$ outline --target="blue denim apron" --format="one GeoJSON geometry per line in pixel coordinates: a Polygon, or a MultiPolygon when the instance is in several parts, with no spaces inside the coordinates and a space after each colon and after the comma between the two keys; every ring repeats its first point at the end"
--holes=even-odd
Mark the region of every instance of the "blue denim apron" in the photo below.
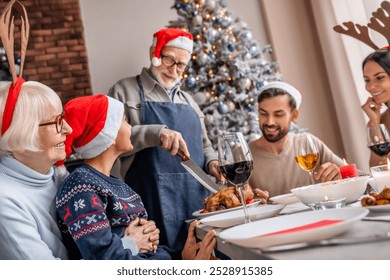
{"type": "MultiPolygon", "coordinates": [[[[211,193],[199,183],[180,164],[181,160],[179,156],[171,156],[168,151],[158,146],[145,149],[137,153],[133,162],[125,176],[125,182],[130,186],[141,196],[150,220],[154,220],[160,231],[160,244],[166,245],[175,251],[181,251],[184,245],[187,236],[187,232],[184,221],[191,218],[193,212],[203,208],[203,200],[211,193]]],[[[198,115],[189,104],[176,104],[172,102],[159,102],[145,101],[143,88],[139,75],[137,80],[140,91],[141,107],[141,125],[156,124],[164,124],[170,129],[180,132],[185,140],[192,159],[201,167],[204,167],[205,161],[203,152],[202,131],[198,115]]]]}

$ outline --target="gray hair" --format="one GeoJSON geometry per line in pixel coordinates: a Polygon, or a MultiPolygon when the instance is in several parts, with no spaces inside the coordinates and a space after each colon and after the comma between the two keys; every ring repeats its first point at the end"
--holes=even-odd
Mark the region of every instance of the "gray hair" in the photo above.
{"type": "MultiPolygon", "coordinates": [[[[53,112],[62,110],[62,102],[58,95],[50,88],[42,83],[31,81],[27,81],[22,86],[15,107],[11,124],[7,131],[0,138],[0,156],[7,155],[12,155],[13,151],[22,151],[26,150],[36,152],[41,151],[41,142],[38,131],[39,125],[41,123],[49,121],[53,116],[53,112]]],[[[8,93],[11,82],[0,82],[0,130],[1,130],[3,114],[8,93]]]]}

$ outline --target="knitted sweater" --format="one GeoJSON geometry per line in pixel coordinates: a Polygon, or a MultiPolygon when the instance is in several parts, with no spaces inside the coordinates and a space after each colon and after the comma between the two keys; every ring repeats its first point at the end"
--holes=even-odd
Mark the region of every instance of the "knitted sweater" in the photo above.
{"type": "Polygon", "coordinates": [[[56,222],[55,201],[55,195],[61,182],[61,178],[55,174],[53,167],[48,174],[42,174],[35,171],[13,158],[5,156],[0,158],[0,259],[27,259],[31,260],[44,259],[67,259],[68,255],[67,251],[62,241],[61,234],[56,222]]]}
{"type": "Polygon", "coordinates": [[[132,190],[129,186],[122,181],[114,177],[109,177],[100,172],[88,165],[82,165],[71,173],[64,182],[57,194],[56,202],[57,212],[60,218],[60,227],[65,234],[71,235],[79,250],[84,259],[170,259],[170,255],[160,246],[156,253],[152,252],[145,254],[138,254],[135,257],[130,249],[124,248],[124,243],[121,239],[128,224],[137,217],[147,219],[147,214],[143,204],[139,195],[132,190]]]}

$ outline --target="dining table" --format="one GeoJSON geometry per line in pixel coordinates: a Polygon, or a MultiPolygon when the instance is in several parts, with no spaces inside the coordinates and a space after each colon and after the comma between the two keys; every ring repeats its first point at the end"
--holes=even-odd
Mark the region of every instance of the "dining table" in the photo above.
{"type": "MultiPolygon", "coordinates": [[[[344,240],[353,240],[360,237],[377,236],[379,237],[368,241],[354,242],[350,244],[343,244],[320,246],[313,246],[291,249],[287,246],[283,246],[284,250],[278,251],[272,251],[277,247],[265,248],[250,248],[237,245],[222,239],[218,235],[227,228],[219,228],[206,225],[198,218],[201,222],[196,229],[196,237],[201,241],[209,230],[215,230],[217,234],[217,243],[215,248],[216,252],[222,253],[223,258],[235,260],[334,260],[390,260],[390,211],[382,212],[370,212],[368,215],[352,224],[346,231],[333,238],[340,238],[344,240]]],[[[284,215],[293,215],[300,212],[313,211],[302,203],[298,202],[286,206],[277,216],[284,215]]],[[[187,226],[194,219],[186,220],[187,226]]]]}

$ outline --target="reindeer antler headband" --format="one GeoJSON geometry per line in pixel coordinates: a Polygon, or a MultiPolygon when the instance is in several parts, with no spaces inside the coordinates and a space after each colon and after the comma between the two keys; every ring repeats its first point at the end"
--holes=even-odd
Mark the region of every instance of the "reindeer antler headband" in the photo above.
{"type": "Polygon", "coordinates": [[[377,9],[377,11],[372,13],[372,17],[370,18],[370,22],[365,27],[359,24],[355,24],[351,21],[342,23],[347,29],[345,30],[341,25],[337,25],[333,28],[336,32],[347,35],[357,39],[362,42],[366,44],[376,50],[380,49],[370,38],[368,27],[369,28],[381,34],[387,39],[388,45],[390,45],[390,2],[385,1],[381,3],[381,7],[377,9]]]}
{"type": "Polygon", "coordinates": [[[0,36],[7,55],[13,82],[10,86],[3,114],[2,122],[1,135],[5,133],[11,124],[16,102],[17,102],[21,87],[24,82],[22,76],[24,63],[27,47],[29,35],[29,25],[26,11],[23,5],[19,1],[13,0],[8,3],[0,17],[0,36]],[[14,58],[14,16],[11,17],[12,9],[13,5],[18,10],[21,20],[21,51],[20,55],[21,59],[19,75],[17,76],[14,58]]]}

